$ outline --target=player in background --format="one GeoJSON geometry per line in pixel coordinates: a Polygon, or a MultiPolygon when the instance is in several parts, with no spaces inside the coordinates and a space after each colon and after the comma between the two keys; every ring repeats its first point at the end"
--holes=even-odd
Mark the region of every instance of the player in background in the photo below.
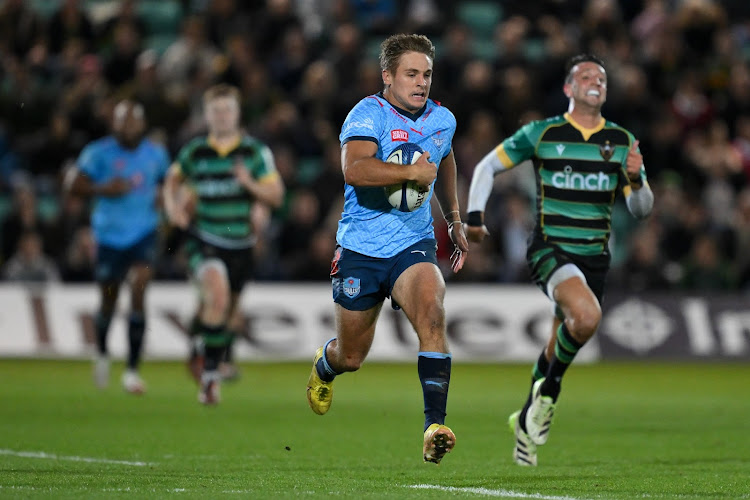
{"type": "Polygon", "coordinates": [[[341,159],[345,180],[345,203],[337,234],[338,245],[332,263],[331,273],[336,323],[336,337],[317,350],[307,388],[308,403],[316,414],[325,414],[331,405],[334,378],[339,374],[358,370],[370,349],[377,320],[385,298],[390,295],[394,309],[402,308],[419,338],[418,373],[423,389],[425,414],[423,459],[437,464],[455,445],[455,434],[444,423],[451,369],[451,356],[447,344],[443,303],[445,284],[436,260],[436,244],[429,202],[434,192],[444,215],[454,247],[453,272],[461,269],[469,246],[461,223],[456,188],[456,167],[452,144],[456,123],[454,114],[429,98],[435,48],[426,36],[401,34],[389,37],[382,43],[380,57],[384,90],[361,100],[348,114],[341,131],[341,159]],[[383,186],[415,180],[421,187],[432,186],[429,199],[414,212],[401,212],[388,204],[383,186]],[[413,165],[400,165],[383,162],[393,149],[404,142],[416,143],[426,151],[413,165]]]}
{"type": "Polygon", "coordinates": [[[580,349],[596,333],[602,314],[600,306],[610,262],[609,243],[612,207],[618,191],[622,191],[631,214],[638,219],[646,218],[652,210],[654,197],[648,183],[637,141],[630,132],[602,117],[601,109],[607,98],[607,76],[602,61],[592,55],[582,54],[569,59],[563,90],[569,101],[568,113],[525,125],[490,152],[477,165],[472,176],[468,206],[468,236],[471,241],[480,242],[488,233],[484,223],[484,210],[493,186],[493,177],[527,160],[533,160],[537,186],[537,209],[536,224],[529,241],[527,260],[534,282],[553,300],[555,316],[549,341],[532,370],[532,386],[524,407],[511,415],[509,422],[517,437],[513,457],[519,465],[537,465],[537,446],[546,443],[564,373],[580,349]]]}
{"type": "Polygon", "coordinates": [[[95,322],[97,353],[94,365],[94,377],[96,385],[102,388],[108,385],[110,374],[110,363],[107,346],[107,335],[115,310],[121,284],[129,274],[131,297],[128,324],[129,351],[126,369],[122,377],[124,390],[138,395],[145,391],[145,385],[138,372],[146,324],[144,305],[145,290],[152,276],[157,252],[157,237],[159,188],[169,165],[168,154],[163,147],[144,137],[147,127],[142,105],[125,99],[114,107],[111,135],[92,142],[83,149],[74,168],[66,175],[65,189],[78,196],[93,197],[94,203],[91,218],[91,224],[97,244],[97,260],[95,274],[100,290],[100,305],[95,322]]]}
{"type": "Polygon", "coordinates": [[[203,95],[204,112],[209,134],[194,139],[182,148],[167,175],[164,188],[165,209],[171,224],[189,232],[186,243],[191,277],[198,287],[200,307],[196,328],[203,338],[205,358],[200,377],[199,402],[209,405],[219,403],[221,374],[218,369],[232,335],[227,329],[227,323],[233,315],[239,296],[252,267],[252,248],[256,240],[251,221],[253,203],[261,203],[275,209],[281,205],[285,191],[283,183],[276,170],[272,153],[266,145],[242,132],[240,128],[240,93],[234,86],[221,84],[209,88],[203,95]],[[183,195],[186,187],[196,198],[183,195]]]}

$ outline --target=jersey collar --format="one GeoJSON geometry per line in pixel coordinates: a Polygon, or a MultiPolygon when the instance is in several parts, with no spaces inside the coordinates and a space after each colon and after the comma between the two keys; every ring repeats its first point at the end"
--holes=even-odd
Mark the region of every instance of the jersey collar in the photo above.
{"type": "Polygon", "coordinates": [[[395,109],[399,113],[416,122],[419,117],[423,115],[427,107],[427,104],[415,113],[412,113],[408,111],[398,107],[394,105],[387,100],[383,94],[383,91],[379,91],[376,95],[384,100],[395,109]]]}
{"type": "Polygon", "coordinates": [[[605,127],[606,120],[602,117],[598,125],[592,128],[587,128],[583,126],[576,122],[568,112],[564,113],[564,118],[575,128],[581,133],[587,142],[591,136],[605,127]]]}
{"type": "Polygon", "coordinates": [[[223,147],[217,144],[214,138],[210,135],[208,136],[207,141],[210,147],[216,151],[219,156],[224,157],[239,146],[242,140],[242,135],[238,134],[235,140],[223,147]]]}

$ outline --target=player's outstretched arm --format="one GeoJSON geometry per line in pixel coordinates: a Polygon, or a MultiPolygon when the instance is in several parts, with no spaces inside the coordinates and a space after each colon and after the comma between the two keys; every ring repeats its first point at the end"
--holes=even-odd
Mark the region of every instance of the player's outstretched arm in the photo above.
{"type": "Polygon", "coordinates": [[[470,185],[468,204],[467,234],[470,241],[480,243],[489,233],[484,222],[484,211],[493,187],[494,176],[501,172],[506,170],[504,166],[499,159],[495,149],[493,149],[475,166],[470,185]]]}
{"type": "Polygon", "coordinates": [[[429,187],[435,179],[437,174],[437,165],[430,161],[429,153],[425,153],[413,165],[403,165],[384,162],[376,158],[377,146],[374,142],[363,140],[353,140],[344,144],[341,155],[342,169],[346,183],[352,186],[369,187],[387,186],[409,181],[414,181],[422,187],[429,187]]]}
{"type": "Polygon", "coordinates": [[[454,251],[452,257],[452,268],[455,273],[462,268],[468,252],[469,246],[461,219],[457,193],[457,169],[454,154],[452,150],[441,162],[435,186],[435,194],[448,227],[449,234],[454,245],[454,251]]]}

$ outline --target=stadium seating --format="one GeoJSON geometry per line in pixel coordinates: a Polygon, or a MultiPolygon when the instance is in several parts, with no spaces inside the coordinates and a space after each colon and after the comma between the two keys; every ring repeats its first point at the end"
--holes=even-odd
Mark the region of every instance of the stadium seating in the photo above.
{"type": "Polygon", "coordinates": [[[458,19],[469,27],[475,37],[484,39],[491,38],[495,28],[502,18],[503,14],[502,6],[497,2],[479,1],[461,3],[457,8],[458,19]]]}

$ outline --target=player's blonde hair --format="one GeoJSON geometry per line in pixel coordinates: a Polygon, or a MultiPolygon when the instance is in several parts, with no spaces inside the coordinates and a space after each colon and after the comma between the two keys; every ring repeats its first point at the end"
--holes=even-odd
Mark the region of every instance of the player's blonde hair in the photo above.
{"type": "Polygon", "coordinates": [[[204,104],[207,104],[215,99],[227,97],[235,99],[239,105],[241,101],[239,88],[228,84],[221,84],[217,84],[210,87],[203,93],[203,100],[204,104]]]}
{"type": "Polygon", "coordinates": [[[423,35],[411,34],[397,34],[389,37],[381,43],[380,62],[381,70],[385,70],[395,74],[401,55],[407,52],[417,52],[425,54],[434,60],[435,54],[435,48],[429,38],[423,35]]]}

